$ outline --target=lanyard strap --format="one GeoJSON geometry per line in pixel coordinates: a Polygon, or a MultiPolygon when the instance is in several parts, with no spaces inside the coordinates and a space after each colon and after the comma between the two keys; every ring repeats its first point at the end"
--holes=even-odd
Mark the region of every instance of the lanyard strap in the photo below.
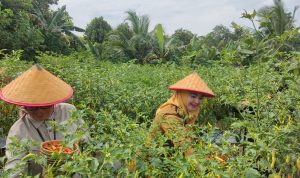
{"type": "MultiPolygon", "coordinates": [[[[53,137],[55,141],[56,139],[56,128],[54,128],[53,136],[55,137],[53,137]]],[[[55,119],[52,120],[55,121],[55,119]]]]}
{"type": "Polygon", "coordinates": [[[30,119],[28,119],[29,122],[35,129],[43,142],[45,142],[45,140],[42,134],[39,129],[35,127],[33,123],[32,123],[30,119]]]}

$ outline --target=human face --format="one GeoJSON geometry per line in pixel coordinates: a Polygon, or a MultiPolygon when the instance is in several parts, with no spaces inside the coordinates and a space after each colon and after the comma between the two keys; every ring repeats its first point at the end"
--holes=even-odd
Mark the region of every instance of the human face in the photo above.
{"type": "Polygon", "coordinates": [[[196,111],[199,107],[201,103],[201,102],[203,99],[203,95],[200,94],[195,92],[190,92],[188,93],[187,104],[187,111],[189,112],[196,111]]]}
{"type": "Polygon", "coordinates": [[[54,106],[52,105],[50,106],[35,107],[31,107],[25,106],[24,108],[25,112],[26,112],[30,115],[32,119],[39,121],[43,121],[49,119],[49,117],[50,117],[54,110],[54,106]]]}

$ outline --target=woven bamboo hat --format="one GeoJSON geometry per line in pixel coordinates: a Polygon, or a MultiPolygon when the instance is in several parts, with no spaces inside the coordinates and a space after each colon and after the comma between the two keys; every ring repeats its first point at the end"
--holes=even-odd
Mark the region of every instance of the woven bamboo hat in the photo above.
{"type": "Polygon", "coordinates": [[[25,106],[47,106],[56,104],[64,101],[70,98],[73,94],[73,90],[70,85],[66,84],[66,83],[38,65],[33,65],[30,69],[26,71],[21,75],[1,89],[0,94],[0,98],[6,102],[18,105],[25,106]]]}
{"type": "Polygon", "coordinates": [[[212,97],[215,96],[213,92],[212,91],[200,77],[197,73],[193,73],[180,80],[176,83],[170,86],[169,87],[170,90],[182,90],[195,92],[200,93],[208,97],[212,97]]]}

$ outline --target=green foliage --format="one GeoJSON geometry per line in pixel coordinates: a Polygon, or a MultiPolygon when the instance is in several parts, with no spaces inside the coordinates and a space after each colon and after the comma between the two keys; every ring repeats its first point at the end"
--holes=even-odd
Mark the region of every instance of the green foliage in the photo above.
{"type": "Polygon", "coordinates": [[[38,25],[41,27],[44,37],[45,37],[44,48],[41,48],[42,51],[50,51],[62,54],[66,54],[70,53],[69,45],[70,43],[70,39],[66,37],[70,36],[73,40],[74,40],[78,42],[81,46],[83,46],[82,42],[80,40],[72,31],[84,32],[84,30],[80,28],[73,25],[71,18],[66,11],[66,6],[63,6],[49,15],[48,17],[44,14],[43,10],[37,5],[39,4],[34,3],[32,8],[33,12],[32,14],[37,20],[38,25]]]}
{"type": "Polygon", "coordinates": [[[219,49],[223,48],[229,41],[233,38],[232,35],[231,31],[226,27],[222,25],[217,25],[219,26],[214,27],[213,31],[209,33],[209,34],[205,36],[207,45],[210,47],[210,46],[214,46],[219,49]]]}
{"type": "MultiPolygon", "coordinates": [[[[287,61],[274,62],[276,55],[269,57],[270,53],[258,56],[260,63],[250,65],[246,67],[220,64],[218,61],[207,67],[198,66],[194,69],[165,64],[159,66],[145,65],[138,65],[130,63],[122,64],[114,64],[102,61],[96,61],[87,53],[75,53],[70,56],[51,56],[44,54],[37,59],[44,67],[72,85],[76,93],[70,101],[80,110],[76,117],[83,118],[88,125],[91,138],[89,144],[82,144],[81,153],[72,156],[72,158],[59,168],[60,172],[70,175],[75,172],[87,177],[104,176],[134,176],[143,177],[147,176],[156,177],[182,176],[191,177],[232,177],[253,176],[266,177],[279,174],[284,175],[290,174],[297,175],[296,161],[300,155],[299,140],[299,119],[300,105],[298,97],[299,89],[299,77],[297,73],[299,57],[298,53],[288,54],[295,60],[294,64],[287,61]],[[208,84],[216,94],[216,98],[211,100],[205,100],[201,109],[201,114],[193,132],[195,140],[192,144],[194,152],[191,157],[185,158],[178,149],[162,147],[166,138],[161,136],[155,148],[144,143],[148,136],[148,129],[158,106],[169,98],[171,94],[167,89],[168,85],[196,70],[208,84]],[[211,155],[226,155],[228,159],[225,164],[220,164],[219,160],[211,159],[211,155]],[[224,133],[216,144],[210,136],[217,130],[224,133]],[[236,145],[229,144],[227,139],[231,136],[235,137],[240,143],[236,145]],[[113,169],[118,163],[121,168],[113,169]],[[269,59],[264,62],[264,57],[269,59]]],[[[1,68],[8,70],[7,77],[29,68],[28,64],[18,61],[12,56],[7,56],[6,60],[1,61],[1,68]]],[[[1,117],[10,118],[10,105],[2,103],[2,110],[7,111],[1,117]]],[[[82,138],[84,134],[80,133],[67,138],[74,141],[82,138]]],[[[42,163],[44,158],[28,156],[28,159],[33,159],[42,163]]],[[[52,174],[56,173],[45,165],[45,169],[52,174]]],[[[5,122],[7,128],[10,124],[5,122]]]]}
{"type": "Polygon", "coordinates": [[[59,0],[31,0],[32,3],[38,6],[39,10],[40,8],[43,14],[49,14],[50,10],[50,6],[53,5],[57,5],[57,4],[59,0]]]}
{"type": "MultiPolygon", "coordinates": [[[[30,64],[25,63],[25,62],[20,60],[20,59],[22,55],[22,51],[15,51],[10,55],[7,54],[1,51],[0,52],[0,56],[3,56],[3,60],[1,60],[0,65],[0,85],[1,89],[3,87],[10,82],[19,75],[23,71],[30,67],[30,64]]],[[[12,123],[17,120],[18,114],[17,107],[13,105],[8,105],[3,101],[1,99],[0,104],[0,118],[4,118],[0,120],[1,129],[2,127],[3,131],[3,132],[6,136],[11,125],[7,125],[6,123],[12,123]]]]}
{"type": "Polygon", "coordinates": [[[151,52],[145,57],[144,62],[155,64],[153,63],[164,63],[170,60],[171,56],[172,56],[173,50],[172,46],[174,38],[169,39],[165,36],[163,28],[161,24],[159,24],[155,27],[154,32],[154,36],[151,38],[153,38],[155,43],[153,44],[156,45],[152,47],[152,52],[151,52]]]}
{"type": "Polygon", "coordinates": [[[274,0],[274,5],[272,6],[267,6],[260,9],[258,13],[260,25],[260,27],[266,35],[280,35],[284,33],[284,32],[288,30],[292,30],[294,27],[293,22],[294,24],[294,16],[298,7],[295,7],[293,13],[287,12],[282,1],[280,0],[274,0]]]}
{"type": "Polygon", "coordinates": [[[87,26],[85,32],[85,38],[91,42],[94,43],[98,43],[102,44],[105,39],[108,32],[109,33],[112,29],[110,25],[102,18],[104,17],[95,17],[87,26]]]}
{"type": "Polygon", "coordinates": [[[107,45],[103,45],[103,42],[108,39],[106,39],[109,33],[112,29],[110,25],[102,18],[104,17],[96,17],[87,25],[84,38],[86,39],[86,44],[87,42],[86,48],[98,59],[103,59],[102,55],[103,56],[109,57],[109,55],[103,52],[105,51],[104,47],[106,46],[109,48],[111,47],[107,45]]]}
{"type": "Polygon", "coordinates": [[[131,23],[131,27],[134,33],[134,34],[144,36],[146,36],[148,33],[149,26],[150,22],[149,17],[145,15],[141,16],[138,16],[135,11],[130,10],[126,12],[128,15],[127,20],[131,23]]]}
{"type": "MultiPolygon", "coordinates": [[[[256,28],[254,21],[261,12],[244,12],[241,16],[252,21],[255,32],[233,23],[232,30],[221,25],[215,27],[213,31],[204,37],[199,37],[186,30],[177,30],[170,38],[164,34],[162,25],[158,24],[153,32],[149,33],[149,17],[139,16],[133,11],[128,11],[127,23],[123,23],[111,31],[103,19],[99,19],[101,25],[105,24],[107,31],[94,29],[92,37],[87,42],[90,52],[73,53],[69,56],[42,54],[35,59],[42,66],[68,83],[74,88],[75,94],[69,102],[77,106],[78,111],[72,119],[81,118],[89,125],[89,130],[80,131],[73,135],[67,134],[64,125],[60,130],[67,135],[66,140],[71,143],[77,142],[87,135],[91,136],[89,143],[80,143],[81,152],[73,155],[60,166],[47,164],[46,158],[32,154],[27,155],[16,170],[21,169],[29,160],[39,162],[43,167],[47,176],[70,176],[74,173],[78,173],[85,177],[226,177],[253,177],[300,176],[299,118],[300,114],[299,85],[300,62],[299,47],[299,29],[293,27],[293,14],[285,12],[281,1],[274,1],[274,6],[266,10],[263,17],[259,16],[259,28],[256,28]],[[173,94],[167,90],[168,86],[192,72],[198,72],[217,96],[213,99],[203,100],[198,121],[193,128],[192,137],[193,156],[185,158],[178,148],[165,147],[166,138],[162,135],[158,135],[158,142],[147,144],[149,127],[158,107],[173,94]],[[226,161],[221,161],[215,157],[219,155],[226,156],[226,161]],[[228,140],[234,138],[238,142],[232,145],[228,140]],[[222,136],[216,139],[212,136],[220,132],[222,136]],[[150,65],[157,59],[156,65],[150,65]],[[98,32],[103,35],[97,36],[98,32]]],[[[63,7],[53,13],[49,12],[47,5],[58,1],[46,0],[35,6],[36,19],[32,22],[39,22],[42,28],[34,30],[30,17],[24,11],[16,13],[14,9],[6,8],[0,10],[0,36],[9,41],[8,38],[21,39],[29,33],[31,36],[25,44],[34,48],[47,49],[61,53],[70,52],[67,44],[69,39],[65,30],[70,30],[72,25],[71,20],[63,7]],[[14,37],[7,31],[16,24],[21,24],[14,37]],[[45,39],[47,44],[44,48],[39,46],[45,39]],[[36,41],[29,41],[32,36],[36,36],[36,41]],[[42,32],[46,38],[38,38],[42,32]]],[[[0,73],[0,86],[3,86],[32,65],[19,60],[23,51],[12,51],[10,56],[5,50],[1,50],[0,73]]],[[[17,118],[17,108],[0,101],[1,126],[6,134],[10,126],[17,118]]],[[[24,152],[30,142],[25,141],[13,145],[24,152]]],[[[16,6],[25,8],[26,4],[16,1],[16,6]]],[[[13,7],[14,3],[4,1],[6,6],[13,7]]],[[[11,171],[5,171],[1,176],[10,176],[11,171]]]]}
{"type": "Polygon", "coordinates": [[[164,32],[161,24],[158,24],[155,29],[156,29],[155,32],[156,37],[158,41],[160,52],[163,52],[164,48],[164,32]]]}
{"type": "Polygon", "coordinates": [[[175,40],[174,41],[175,45],[178,46],[188,45],[193,37],[196,35],[194,34],[188,30],[182,29],[178,29],[178,31],[177,29],[171,37],[175,40]]]}
{"type": "Polygon", "coordinates": [[[23,50],[23,54],[22,59],[29,60],[35,60],[35,57],[39,51],[49,51],[66,54],[70,53],[73,48],[79,49],[79,46],[83,46],[82,42],[79,39],[72,31],[76,31],[83,32],[84,30],[73,25],[71,17],[67,14],[65,6],[55,11],[50,10],[50,5],[57,4],[57,0],[46,0],[38,1],[24,0],[10,1],[2,0],[0,6],[0,18],[1,16],[0,25],[0,49],[7,49],[6,53],[12,53],[13,50],[23,50]]]}
{"type": "Polygon", "coordinates": [[[2,0],[1,2],[1,6],[5,9],[10,9],[14,11],[14,13],[21,11],[22,11],[26,10],[25,11],[30,9],[32,5],[31,4],[31,0],[17,0],[13,1],[7,0],[2,0]]]}
{"type": "Polygon", "coordinates": [[[103,53],[103,54],[107,60],[114,62],[127,62],[132,59],[134,58],[135,50],[130,40],[133,36],[133,32],[128,24],[129,23],[123,23],[119,25],[118,25],[116,29],[112,31],[108,34],[108,39],[105,43],[105,47],[103,53]]]}
{"type": "Polygon", "coordinates": [[[110,43],[114,49],[114,51],[118,51],[118,54],[123,53],[121,54],[125,54],[127,58],[135,60],[136,62],[141,64],[144,63],[145,58],[148,54],[152,52],[153,48],[154,40],[150,35],[148,32],[149,25],[150,21],[148,17],[144,15],[145,16],[139,16],[133,11],[127,11],[128,16],[126,20],[128,20],[130,24],[130,26],[129,26],[125,24],[119,26],[116,31],[112,33],[109,37],[110,39],[109,38],[110,43]]]}
{"type": "Polygon", "coordinates": [[[0,23],[0,49],[7,49],[7,52],[11,52],[13,50],[23,49],[24,53],[23,59],[31,59],[34,55],[34,51],[38,49],[39,45],[43,43],[44,39],[40,30],[35,28],[31,22],[30,18],[26,12],[24,11],[15,12],[11,9],[2,9],[0,4],[0,14],[1,18],[0,23]]]}

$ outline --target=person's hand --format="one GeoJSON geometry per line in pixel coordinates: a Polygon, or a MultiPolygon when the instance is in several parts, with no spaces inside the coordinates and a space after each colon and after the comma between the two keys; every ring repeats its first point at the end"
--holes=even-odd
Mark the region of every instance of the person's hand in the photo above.
{"type": "Polygon", "coordinates": [[[18,112],[19,118],[21,118],[27,113],[23,106],[21,106],[19,110],[19,114],[18,112]]]}

